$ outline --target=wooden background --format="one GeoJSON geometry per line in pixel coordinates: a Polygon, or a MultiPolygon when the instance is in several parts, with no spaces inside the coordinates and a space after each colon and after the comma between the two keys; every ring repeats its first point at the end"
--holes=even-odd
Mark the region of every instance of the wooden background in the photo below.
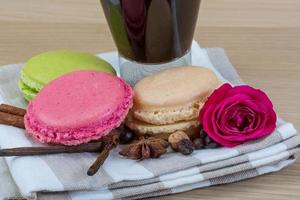
{"type": "MultiPolygon", "coordinates": [[[[298,130],[300,129],[300,0],[203,0],[195,35],[195,39],[199,41],[203,47],[223,47],[241,76],[248,83],[264,90],[269,94],[281,116],[287,120],[292,121],[298,130]]],[[[26,61],[30,57],[40,52],[57,49],[69,49],[85,51],[93,53],[113,50],[115,47],[110,34],[98,0],[0,0],[0,64],[6,64],[26,61]]],[[[270,199],[275,200],[290,199],[300,199],[300,163],[299,160],[296,164],[280,172],[237,183],[197,190],[161,198],[162,199],[231,199],[270,199]]]]}

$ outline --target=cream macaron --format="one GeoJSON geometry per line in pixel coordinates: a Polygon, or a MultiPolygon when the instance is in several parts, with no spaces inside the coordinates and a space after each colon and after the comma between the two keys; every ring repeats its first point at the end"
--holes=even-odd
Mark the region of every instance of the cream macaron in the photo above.
{"type": "Polygon", "coordinates": [[[198,125],[197,120],[198,114],[204,103],[213,90],[217,88],[221,83],[212,71],[204,67],[199,67],[187,66],[185,67],[181,67],[168,69],[147,77],[137,83],[134,88],[135,95],[134,100],[134,106],[127,121],[127,125],[134,130],[142,134],[157,134],[160,132],[165,132],[170,133],[180,129],[189,129],[198,125]]]}

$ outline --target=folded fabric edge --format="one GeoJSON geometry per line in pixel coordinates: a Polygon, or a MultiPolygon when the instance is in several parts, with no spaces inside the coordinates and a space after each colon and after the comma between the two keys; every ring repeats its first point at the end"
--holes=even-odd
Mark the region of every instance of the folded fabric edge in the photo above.
{"type": "MultiPolygon", "coordinates": [[[[200,162],[196,165],[193,163],[186,164],[185,167],[178,170],[174,170],[159,174],[150,179],[129,180],[125,180],[121,182],[109,185],[110,188],[114,188],[123,187],[127,185],[131,185],[135,183],[139,185],[153,181],[157,181],[158,177],[172,177],[179,172],[184,171],[192,171],[193,168],[201,166],[204,171],[215,170],[219,168],[223,168],[225,166],[229,166],[233,164],[231,163],[237,164],[248,161],[248,154],[252,160],[258,159],[259,157],[270,156],[280,152],[284,149],[290,149],[300,144],[300,137],[296,134],[289,134],[285,137],[282,137],[280,132],[277,131],[271,138],[266,138],[259,142],[254,143],[256,144],[255,148],[248,148],[248,145],[254,145],[254,144],[245,144],[238,148],[240,153],[235,156],[230,157],[222,159],[215,161],[204,162],[200,162]],[[249,150],[245,150],[245,146],[247,149],[249,150]],[[244,150],[240,150],[241,147],[244,150]]],[[[284,127],[287,124],[283,124],[284,127]]]]}
{"type": "Polygon", "coordinates": [[[260,175],[269,174],[273,172],[279,171],[287,167],[295,162],[295,159],[287,159],[289,160],[284,160],[272,165],[267,165],[262,167],[249,170],[240,172],[237,173],[224,176],[215,178],[208,181],[189,184],[170,189],[166,189],[153,192],[130,196],[122,199],[127,200],[142,199],[151,197],[155,197],[159,196],[168,195],[179,193],[189,191],[196,189],[202,188],[219,185],[227,184],[237,182],[248,179],[253,178],[254,178],[260,175]]]}
{"type": "Polygon", "coordinates": [[[206,48],[205,51],[207,54],[211,62],[218,72],[226,79],[231,83],[234,85],[237,85],[244,84],[236,69],[232,64],[229,58],[226,53],[226,51],[222,48],[206,48]]]}
{"type": "Polygon", "coordinates": [[[62,192],[56,193],[42,192],[37,194],[38,199],[43,200],[70,200],[74,197],[79,200],[83,200],[87,199],[91,200],[106,199],[140,199],[179,193],[196,189],[201,188],[217,185],[231,183],[255,177],[260,175],[267,174],[273,172],[278,171],[294,163],[295,162],[294,153],[287,159],[285,159],[255,168],[221,176],[202,181],[197,181],[192,183],[188,183],[171,188],[166,188],[163,183],[159,183],[153,187],[152,188],[151,192],[144,193],[148,190],[144,187],[138,187],[136,188],[132,187],[128,189],[123,189],[118,191],[102,190],[102,194],[96,191],[84,191],[62,192]],[[125,196],[123,192],[127,193],[125,196]],[[140,191],[136,191],[137,188],[140,191]]]}
{"type": "MultiPolygon", "coordinates": [[[[229,173],[235,172],[238,170],[244,170],[247,168],[253,168],[251,163],[260,165],[266,161],[260,161],[265,159],[269,162],[268,158],[274,158],[275,161],[279,159],[277,155],[286,153],[299,145],[300,137],[297,135],[288,139],[283,143],[277,143],[263,150],[263,152],[252,152],[248,154],[243,154],[236,157],[232,157],[228,159],[222,160],[215,163],[200,164],[184,170],[176,171],[176,172],[158,176],[148,179],[143,179],[132,181],[125,181],[114,183],[108,186],[108,190],[119,189],[124,189],[128,187],[141,186],[145,185],[154,184],[163,181],[167,181],[171,182],[188,176],[199,175],[200,172],[206,180],[209,177],[215,176],[215,174],[225,173],[225,169],[229,173]],[[254,153],[257,155],[252,155],[254,153]]],[[[90,188],[89,191],[96,191],[106,187],[105,185],[100,188],[98,187],[90,188]]],[[[68,191],[82,191],[80,190],[75,190],[72,188],[61,188],[68,191]]],[[[54,192],[61,192],[64,190],[57,190],[54,192]]],[[[32,191],[32,195],[37,192],[39,191],[32,191]]]]}
{"type": "MultiPolygon", "coordinates": [[[[299,148],[294,148],[296,149],[290,149],[292,150],[282,152],[276,155],[253,161],[250,161],[235,165],[230,166],[223,168],[215,170],[204,172],[201,171],[201,167],[195,168],[194,173],[182,175],[172,179],[168,179],[160,178],[156,179],[156,182],[145,184],[142,186],[145,186],[155,184],[164,183],[165,186],[169,188],[177,187],[182,184],[189,182],[194,182],[205,181],[210,179],[219,177],[221,176],[233,174],[238,172],[248,170],[266,165],[271,165],[269,164],[280,162],[281,160],[285,160],[289,159],[289,157],[293,156],[299,152],[299,148]]],[[[113,191],[114,190],[123,190],[127,188],[128,187],[118,188],[113,188],[109,187],[108,189],[113,191]]],[[[134,186],[129,184],[128,188],[133,188],[134,186]]],[[[142,185],[137,185],[135,186],[137,187],[141,187],[142,185]]]]}
{"type": "MultiPolygon", "coordinates": [[[[15,64],[7,65],[0,66],[0,72],[5,74],[5,76],[1,76],[0,80],[0,84],[6,84],[10,85],[13,84],[17,86],[18,85],[17,82],[14,77],[16,77],[19,75],[21,68],[24,65],[20,63],[19,64],[15,64]]],[[[16,106],[22,107],[24,108],[26,103],[25,99],[21,102],[17,102],[19,101],[15,99],[11,99],[11,96],[7,96],[5,92],[2,91],[1,86],[0,88],[0,103],[6,103],[10,102],[12,104],[16,106]]],[[[18,87],[16,87],[17,91],[20,92],[18,87]]]]}
{"type": "MultiPolygon", "coordinates": [[[[68,195],[75,196],[78,194],[86,198],[90,198],[91,197],[86,195],[92,194],[98,197],[104,198],[113,194],[115,198],[123,198],[124,193],[129,191],[136,190],[136,193],[141,193],[135,195],[140,195],[146,191],[151,190],[147,188],[149,187],[153,190],[152,193],[156,193],[156,189],[164,188],[165,192],[166,191],[174,190],[171,188],[177,188],[185,185],[196,184],[197,182],[201,182],[206,183],[219,177],[225,176],[229,176],[232,174],[241,173],[244,171],[250,170],[264,166],[269,166],[275,164],[284,160],[295,159],[293,158],[300,149],[297,147],[276,154],[272,156],[257,160],[251,161],[246,162],[248,163],[242,163],[238,165],[233,165],[223,169],[219,169],[214,171],[210,171],[207,173],[202,173],[200,169],[196,172],[198,173],[191,174],[185,177],[179,177],[172,180],[164,180],[156,179],[155,182],[141,184],[141,182],[137,182],[136,185],[132,185],[132,183],[126,187],[120,188],[115,188],[111,187],[107,188],[105,187],[98,191],[69,191],[68,195]]],[[[69,196],[65,194],[64,196],[69,196]]],[[[58,195],[61,196],[62,194],[58,195]]]]}
{"type": "Polygon", "coordinates": [[[253,152],[249,154],[245,154],[212,163],[208,163],[203,165],[202,164],[185,169],[176,172],[158,176],[149,179],[145,179],[134,181],[124,181],[112,184],[107,187],[110,189],[116,189],[144,185],[162,181],[171,181],[185,176],[189,176],[196,175],[200,173],[211,173],[212,175],[218,171],[227,169],[228,170],[235,168],[239,169],[243,166],[249,166],[249,164],[257,164],[261,163],[265,159],[276,158],[279,154],[283,154],[291,151],[298,148],[300,136],[296,136],[289,139],[287,143],[285,144],[287,147],[279,143],[279,145],[275,145],[269,148],[267,148],[261,152],[253,152]],[[258,153],[261,156],[257,156],[258,153]]]}
{"type": "Polygon", "coordinates": [[[219,170],[201,174],[201,173],[189,175],[189,176],[178,178],[174,180],[162,180],[158,182],[144,185],[130,186],[126,188],[113,189],[109,188],[104,188],[98,191],[73,191],[69,192],[69,195],[74,196],[78,194],[85,198],[91,198],[90,194],[92,194],[99,198],[99,197],[104,198],[110,195],[107,193],[112,193],[114,198],[122,198],[127,197],[128,194],[142,195],[146,191],[151,191],[151,193],[155,193],[159,190],[173,190],[173,188],[183,187],[187,185],[195,184],[200,182],[202,183],[206,183],[224,176],[228,177],[233,176],[238,173],[242,173],[256,168],[261,170],[257,172],[257,176],[262,174],[260,174],[264,166],[270,166],[266,172],[271,169],[270,167],[282,161],[287,160],[295,160],[294,155],[299,152],[299,148],[295,148],[288,151],[286,151],[272,157],[259,160],[255,162],[250,161],[250,162],[219,170]]]}
{"type": "Polygon", "coordinates": [[[0,158],[0,175],[2,184],[0,184],[0,191],[1,191],[0,195],[0,199],[4,199],[8,197],[9,196],[15,199],[21,199],[22,196],[21,195],[19,192],[19,190],[14,181],[9,170],[4,158],[0,158]]]}
{"type": "MultiPolygon", "coordinates": [[[[209,167],[204,165],[201,169],[197,169],[197,173],[202,172],[211,172],[211,168],[209,167]]],[[[145,182],[144,184],[148,184],[154,181],[154,182],[158,182],[160,179],[157,177],[151,180],[145,180],[145,182]]],[[[143,182],[139,180],[135,184],[132,182],[129,183],[129,187],[130,185],[131,187],[135,185],[141,186],[143,185],[143,182]]],[[[297,134],[296,136],[286,139],[288,141],[299,141],[294,139],[296,138],[294,137],[299,137],[297,134]]],[[[225,166],[222,166],[222,162],[225,162],[223,161],[218,161],[220,162],[219,167],[214,168],[216,169],[220,169],[221,168],[225,166]]],[[[120,188],[120,187],[121,186],[117,187],[110,186],[109,189],[113,189],[120,188]]],[[[32,198],[34,198],[35,194],[34,194],[35,193],[34,191],[31,197],[32,198]]],[[[227,165],[230,166],[235,165],[238,163],[231,164],[233,163],[227,165]]],[[[243,161],[243,159],[237,159],[238,162],[243,161]]],[[[293,143],[294,146],[300,144],[298,143],[293,143]]],[[[90,188],[94,190],[96,189],[100,189],[98,188],[90,188]]],[[[241,162],[241,164],[246,164],[242,162],[241,162]]],[[[276,153],[280,153],[278,152],[273,152],[276,153]]],[[[269,156],[272,155],[272,154],[269,154],[269,156]]],[[[53,192],[57,192],[59,191],[55,191],[53,192]]],[[[245,159],[248,160],[248,158],[245,159]]],[[[123,188],[125,186],[124,184],[123,188]]],[[[208,163],[211,164],[213,163],[208,163]]],[[[164,179],[167,180],[169,179],[164,179]]],[[[272,151],[270,152],[272,153],[272,151]]],[[[231,157],[230,159],[232,159],[231,157]]],[[[212,169],[214,169],[213,167],[212,169]]],[[[188,168],[187,170],[189,170],[188,168]]],[[[212,173],[214,173],[213,171],[212,173]]],[[[172,177],[171,175],[170,177],[172,177]]],[[[66,190],[68,190],[67,188],[66,190]]]]}

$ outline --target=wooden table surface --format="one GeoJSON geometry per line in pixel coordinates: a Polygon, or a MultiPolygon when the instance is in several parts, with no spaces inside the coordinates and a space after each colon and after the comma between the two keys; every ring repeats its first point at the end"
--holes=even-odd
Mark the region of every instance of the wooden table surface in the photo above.
{"type": "MultiPolygon", "coordinates": [[[[294,123],[297,129],[300,129],[300,0],[294,0],[203,0],[195,35],[195,39],[200,42],[203,47],[223,47],[241,76],[247,83],[264,90],[269,94],[273,101],[279,114],[284,118],[294,123]]],[[[48,50],[61,49],[70,49],[84,51],[93,53],[113,50],[115,47],[98,0],[0,0],[0,64],[23,62],[35,54],[48,50]]],[[[168,199],[261,199],[283,200],[300,199],[300,164],[299,160],[296,164],[280,172],[255,178],[237,183],[201,189],[161,198],[168,199]]]]}

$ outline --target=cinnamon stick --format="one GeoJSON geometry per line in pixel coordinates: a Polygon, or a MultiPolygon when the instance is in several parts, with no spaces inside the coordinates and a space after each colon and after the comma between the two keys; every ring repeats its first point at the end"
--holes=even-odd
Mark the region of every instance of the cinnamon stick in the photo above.
{"type": "Polygon", "coordinates": [[[109,154],[110,149],[106,148],[105,147],[99,155],[98,155],[96,160],[88,170],[87,173],[87,175],[92,176],[97,173],[97,172],[101,166],[102,166],[109,154]]]}
{"type": "Polygon", "coordinates": [[[21,156],[25,156],[44,155],[49,154],[68,153],[72,153],[93,152],[100,152],[102,148],[102,142],[93,142],[95,143],[90,143],[77,146],[57,146],[37,147],[25,147],[6,149],[0,149],[0,157],[21,156]]]}
{"type": "Polygon", "coordinates": [[[14,126],[19,128],[23,128],[23,129],[25,128],[24,121],[24,117],[22,116],[12,114],[3,112],[0,111],[0,124],[2,124],[14,126]]]}
{"type": "Polygon", "coordinates": [[[97,158],[90,168],[88,169],[87,174],[87,175],[92,176],[97,173],[97,172],[101,166],[102,166],[109,154],[110,150],[114,148],[119,142],[120,131],[119,129],[115,129],[103,138],[103,146],[102,151],[97,157],[97,158]]]}
{"type": "Polygon", "coordinates": [[[11,114],[21,116],[23,117],[26,113],[26,110],[21,108],[6,104],[0,104],[0,112],[8,113],[11,114]]]}

